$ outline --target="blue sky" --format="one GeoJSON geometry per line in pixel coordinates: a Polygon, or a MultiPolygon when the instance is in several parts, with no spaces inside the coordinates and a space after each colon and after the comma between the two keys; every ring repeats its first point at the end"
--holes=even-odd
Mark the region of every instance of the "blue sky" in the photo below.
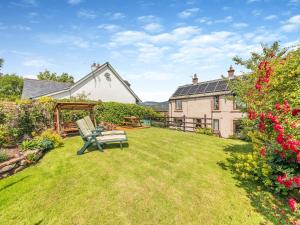
{"type": "MultiPolygon", "coordinates": [[[[190,83],[192,74],[197,73],[200,81],[219,78],[221,74],[225,74],[232,61],[232,57],[236,55],[247,57],[251,51],[260,51],[260,43],[271,43],[278,40],[285,46],[300,43],[300,0],[247,0],[243,1],[233,0],[214,0],[206,1],[186,0],[155,0],[151,1],[141,0],[112,0],[108,1],[96,0],[14,0],[0,2],[0,57],[5,59],[3,73],[16,73],[25,77],[34,78],[38,72],[47,69],[56,73],[67,72],[71,74],[78,80],[90,71],[90,66],[93,62],[102,63],[109,61],[123,78],[131,83],[134,90],[143,101],[149,100],[166,101],[179,85],[190,83]]],[[[235,66],[237,74],[244,69],[235,66]]]]}

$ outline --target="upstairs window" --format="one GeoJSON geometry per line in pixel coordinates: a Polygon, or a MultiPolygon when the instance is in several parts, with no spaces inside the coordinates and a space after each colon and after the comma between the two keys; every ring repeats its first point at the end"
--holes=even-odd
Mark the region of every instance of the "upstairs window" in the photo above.
{"type": "Polygon", "coordinates": [[[213,99],[213,109],[215,110],[219,110],[219,96],[214,96],[213,99]]]}
{"type": "Polygon", "coordinates": [[[175,100],[175,109],[178,110],[182,110],[182,100],[175,100]]]}
{"type": "Polygon", "coordinates": [[[239,99],[235,96],[233,98],[233,109],[236,110],[241,110],[242,108],[242,104],[239,99]]]}

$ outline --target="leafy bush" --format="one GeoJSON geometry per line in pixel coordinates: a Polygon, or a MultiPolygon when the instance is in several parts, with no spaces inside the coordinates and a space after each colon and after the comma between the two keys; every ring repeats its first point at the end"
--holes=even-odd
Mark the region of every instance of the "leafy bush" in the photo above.
{"type": "Polygon", "coordinates": [[[0,149],[0,162],[3,162],[9,159],[9,158],[8,154],[4,151],[1,151],[0,149]]]}
{"type": "Polygon", "coordinates": [[[36,155],[37,154],[31,153],[27,155],[26,158],[28,160],[32,162],[35,162],[37,160],[36,155]]]}
{"type": "MultiPolygon", "coordinates": [[[[238,64],[246,66],[251,72],[240,78],[231,81],[230,86],[231,90],[238,95],[243,102],[246,103],[249,117],[248,122],[251,129],[248,133],[254,145],[254,152],[252,156],[258,165],[262,160],[270,170],[265,177],[263,173],[259,172],[254,172],[245,168],[250,161],[242,159],[245,162],[240,165],[242,171],[251,179],[261,181],[269,189],[278,193],[285,194],[295,192],[299,193],[300,183],[300,129],[299,125],[300,107],[299,99],[300,93],[300,49],[287,51],[287,49],[280,49],[278,43],[274,43],[271,47],[264,47],[262,54],[253,53],[251,58],[247,60],[243,60],[239,58],[235,59],[238,64]],[[271,182],[265,182],[267,176],[271,182]]],[[[295,199],[290,199],[290,206],[293,211],[297,211],[297,205],[295,199]]]]}
{"type": "Polygon", "coordinates": [[[24,140],[21,145],[21,149],[24,151],[29,150],[33,150],[41,148],[42,144],[42,143],[41,139],[37,138],[35,138],[31,140],[24,140]]]}
{"type": "Polygon", "coordinates": [[[52,142],[54,147],[59,147],[63,145],[63,140],[61,136],[51,129],[48,129],[46,130],[42,133],[40,137],[45,140],[51,141],[52,142]]]}
{"type": "Polygon", "coordinates": [[[6,117],[4,110],[2,106],[0,106],[0,124],[4,124],[6,117]]]}
{"type": "Polygon", "coordinates": [[[113,102],[106,102],[100,104],[95,107],[96,118],[97,122],[103,121],[106,122],[110,122],[117,125],[122,125],[123,121],[124,121],[124,117],[129,116],[135,116],[141,119],[146,118],[154,118],[159,116],[159,114],[155,112],[152,108],[141,106],[134,104],[128,104],[113,102]]]}
{"type": "Polygon", "coordinates": [[[212,129],[210,128],[197,128],[196,131],[196,133],[201,134],[203,134],[211,136],[214,134],[212,129]]]}
{"type": "Polygon", "coordinates": [[[38,134],[42,132],[44,130],[52,126],[53,122],[53,118],[52,113],[54,105],[54,101],[51,98],[45,97],[35,101],[27,100],[18,101],[18,108],[17,106],[18,112],[17,123],[21,130],[21,135],[27,135],[32,136],[32,133],[36,133],[38,134]]]}
{"type": "Polygon", "coordinates": [[[9,127],[8,125],[4,124],[0,124],[0,148],[3,147],[7,147],[12,146],[16,144],[16,140],[19,134],[19,132],[17,128],[9,127]]]}
{"type": "Polygon", "coordinates": [[[41,148],[45,151],[46,151],[50,150],[54,148],[54,144],[53,141],[49,140],[46,138],[44,139],[42,139],[41,144],[41,148]]]}

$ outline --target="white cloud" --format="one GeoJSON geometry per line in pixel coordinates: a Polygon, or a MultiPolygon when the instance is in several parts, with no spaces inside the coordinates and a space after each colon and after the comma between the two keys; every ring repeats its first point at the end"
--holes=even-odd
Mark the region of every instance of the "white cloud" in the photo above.
{"type": "Polygon", "coordinates": [[[137,42],[142,41],[148,38],[148,35],[144,32],[128,30],[126,31],[117,32],[117,33],[113,35],[112,41],[110,45],[124,45],[133,44],[137,42]]]}
{"type": "Polygon", "coordinates": [[[153,15],[144,15],[146,16],[141,16],[137,18],[139,22],[148,23],[159,22],[159,18],[153,15]]]}
{"type": "Polygon", "coordinates": [[[283,31],[288,32],[292,32],[298,30],[300,27],[300,15],[297,15],[290,17],[284,24],[281,28],[283,31]]]}
{"type": "Polygon", "coordinates": [[[106,31],[110,32],[114,32],[120,30],[120,26],[113,24],[100,24],[97,28],[106,30],[106,31]]]}
{"type": "Polygon", "coordinates": [[[239,23],[234,23],[233,26],[234,27],[239,29],[242,28],[248,27],[248,24],[246,23],[241,23],[243,22],[239,23]]]}
{"type": "Polygon", "coordinates": [[[81,18],[91,19],[95,19],[97,16],[95,12],[90,10],[80,10],[79,12],[78,10],[77,16],[81,18]]]}
{"type": "Polygon", "coordinates": [[[55,45],[59,45],[61,44],[74,47],[81,48],[89,48],[90,46],[90,42],[80,37],[71,35],[59,35],[51,34],[49,35],[42,35],[38,36],[38,39],[43,43],[55,45]]]}
{"type": "Polygon", "coordinates": [[[256,10],[252,10],[251,13],[253,16],[257,16],[261,15],[261,10],[255,9],[256,10]]]}
{"type": "Polygon", "coordinates": [[[117,20],[122,19],[126,17],[125,14],[124,14],[120,12],[116,12],[114,13],[110,12],[106,12],[105,14],[104,12],[104,16],[111,20],[117,20]]]}
{"type": "Polygon", "coordinates": [[[191,9],[187,9],[179,13],[178,14],[179,17],[183,19],[188,18],[196,14],[199,10],[199,8],[189,8],[191,9]]]}
{"type": "Polygon", "coordinates": [[[82,0],[68,0],[68,2],[67,0],[68,4],[75,5],[79,4],[84,1],[82,0]]]}
{"type": "Polygon", "coordinates": [[[13,25],[12,28],[16,30],[25,31],[29,31],[32,29],[28,26],[20,25],[13,25]]]}
{"type": "Polygon", "coordinates": [[[53,64],[43,59],[35,58],[33,59],[26,59],[22,64],[27,67],[45,68],[49,66],[53,65],[53,64]]]}
{"type": "Polygon", "coordinates": [[[214,20],[208,17],[203,17],[201,18],[196,20],[196,22],[203,23],[207,25],[222,23],[229,23],[233,21],[233,20],[232,16],[227,16],[221,19],[218,19],[214,20]]]}
{"type": "Polygon", "coordinates": [[[163,26],[161,24],[157,23],[148,23],[150,24],[146,24],[143,28],[147,31],[153,33],[157,33],[162,31],[163,30],[163,26]]]}
{"type": "Polygon", "coordinates": [[[274,20],[278,18],[278,16],[274,15],[270,15],[263,18],[266,20],[274,20]]]}

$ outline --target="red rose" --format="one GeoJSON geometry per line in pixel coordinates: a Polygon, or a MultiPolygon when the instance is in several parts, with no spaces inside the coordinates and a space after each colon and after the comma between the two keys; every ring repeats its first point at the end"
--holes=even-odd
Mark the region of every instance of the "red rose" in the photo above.
{"type": "Polygon", "coordinates": [[[276,124],[273,126],[274,130],[278,132],[279,133],[283,133],[284,131],[284,127],[283,129],[282,125],[277,123],[278,124],[276,124]]]}
{"type": "Polygon", "coordinates": [[[276,109],[279,110],[281,109],[281,105],[278,103],[276,103],[275,106],[276,109]]]}
{"type": "Polygon", "coordinates": [[[263,157],[267,156],[266,155],[266,149],[264,147],[260,149],[260,155],[263,157]]]}
{"type": "Polygon", "coordinates": [[[285,180],[284,183],[283,183],[286,188],[291,188],[293,184],[293,180],[291,179],[287,179],[289,180],[285,180]]]}
{"type": "Polygon", "coordinates": [[[257,83],[255,86],[255,87],[257,90],[261,90],[262,86],[261,85],[257,83]]]}
{"type": "Polygon", "coordinates": [[[297,186],[300,187],[300,174],[298,177],[294,177],[293,179],[294,183],[296,183],[297,186]]]}
{"type": "Polygon", "coordinates": [[[289,207],[293,210],[291,211],[296,211],[297,207],[297,203],[295,199],[291,198],[288,200],[289,207]]]}
{"type": "Polygon", "coordinates": [[[297,116],[299,114],[300,110],[300,109],[296,108],[297,109],[293,109],[292,114],[292,116],[297,116]]]}
{"type": "Polygon", "coordinates": [[[285,139],[282,134],[278,134],[277,138],[276,139],[279,144],[282,144],[285,140],[285,139]]]}

